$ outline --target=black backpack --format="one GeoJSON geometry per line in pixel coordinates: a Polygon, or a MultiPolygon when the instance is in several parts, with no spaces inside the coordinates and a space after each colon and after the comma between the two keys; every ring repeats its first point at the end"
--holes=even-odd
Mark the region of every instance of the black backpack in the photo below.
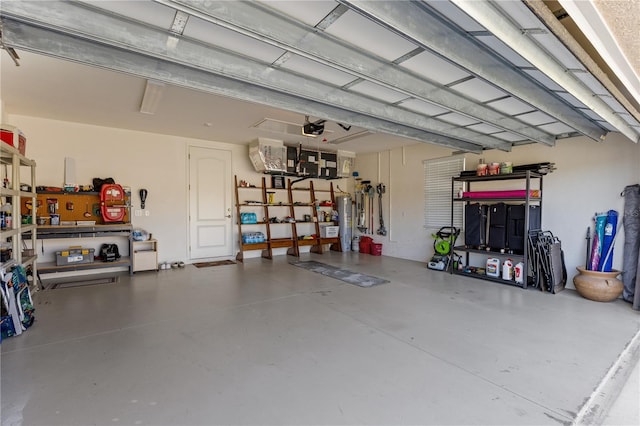
{"type": "Polygon", "coordinates": [[[115,261],[120,258],[119,251],[117,244],[102,244],[100,251],[100,256],[103,262],[111,262],[115,261]]]}
{"type": "Polygon", "coordinates": [[[109,177],[104,179],[98,178],[93,178],[92,184],[93,182],[94,191],[99,192],[100,192],[103,185],[106,184],[115,184],[115,180],[113,178],[109,177]]]}

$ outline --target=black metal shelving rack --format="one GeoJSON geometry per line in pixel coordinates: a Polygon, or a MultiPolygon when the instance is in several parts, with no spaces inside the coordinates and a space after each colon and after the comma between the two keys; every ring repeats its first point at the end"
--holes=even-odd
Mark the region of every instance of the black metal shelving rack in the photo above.
{"type": "Polygon", "coordinates": [[[465,252],[465,265],[469,266],[470,254],[484,255],[504,259],[508,258],[517,261],[523,261],[523,273],[524,279],[522,284],[500,278],[457,270],[453,266],[453,262],[449,262],[449,272],[453,274],[467,276],[494,282],[527,288],[528,284],[529,265],[528,234],[530,224],[529,211],[529,206],[535,203],[542,209],[543,175],[537,172],[526,170],[527,171],[487,176],[467,176],[453,177],[451,185],[452,202],[451,207],[451,226],[454,227],[454,204],[461,202],[468,204],[472,202],[503,202],[508,203],[525,202],[525,241],[523,254],[505,253],[488,250],[475,249],[460,245],[453,248],[453,252],[465,252]],[[455,197],[454,187],[456,182],[463,182],[466,186],[466,191],[471,191],[472,183],[505,181],[508,180],[525,180],[525,197],[501,197],[471,198],[465,197],[459,198],[455,197]],[[531,184],[534,179],[538,180],[539,197],[531,197],[531,184]]]}

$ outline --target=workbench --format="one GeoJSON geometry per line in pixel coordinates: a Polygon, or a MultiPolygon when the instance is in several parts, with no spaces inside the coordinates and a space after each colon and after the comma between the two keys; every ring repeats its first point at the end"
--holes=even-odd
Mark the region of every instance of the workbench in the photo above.
{"type": "Polygon", "coordinates": [[[41,274],[86,270],[102,269],[106,268],[125,267],[128,269],[130,275],[133,274],[133,267],[131,255],[132,251],[132,226],[129,222],[124,224],[86,225],[60,226],[52,225],[37,226],[37,230],[36,235],[38,240],[57,239],[98,238],[127,238],[129,251],[127,256],[122,255],[118,260],[110,262],[104,262],[100,260],[96,260],[92,263],[88,263],[64,265],[57,265],[56,262],[38,262],[37,277],[41,287],[44,288],[41,278],[41,274]]]}

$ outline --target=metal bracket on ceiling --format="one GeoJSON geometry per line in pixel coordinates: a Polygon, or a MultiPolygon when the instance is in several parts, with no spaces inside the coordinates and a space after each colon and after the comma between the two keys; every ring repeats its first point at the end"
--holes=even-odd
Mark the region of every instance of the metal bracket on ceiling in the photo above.
{"type": "Polygon", "coordinates": [[[7,46],[4,42],[2,28],[2,24],[0,21],[0,48],[1,48],[6,51],[13,61],[15,65],[16,66],[20,66],[19,60],[20,58],[16,51],[11,47],[7,46]]]}

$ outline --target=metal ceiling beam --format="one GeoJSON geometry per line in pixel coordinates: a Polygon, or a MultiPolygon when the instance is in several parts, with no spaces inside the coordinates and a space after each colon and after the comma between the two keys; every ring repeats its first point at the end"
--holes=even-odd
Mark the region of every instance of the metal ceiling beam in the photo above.
{"type": "Polygon", "coordinates": [[[288,94],[170,62],[83,39],[72,35],[63,34],[28,23],[15,21],[7,17],[2,17],[3,39],[8,46],[24,50],[138,76],[208,93],[260,104],[289,111],[321,117],[337,122],[348,123],[374,131],[474,153],[482,153],[482,146],[391,122],[376,119],[350,111],[312,101],[288,94]]]}
{"type": "Polygon", "coordinates": [[[462,128],[349,91],[278,68],[271,67],[267,64],[215,47],[185,38],[180,39],[178,48],[167,49],[167,31],[123,19],[97,9],[80,6],[76,3],[58,2],[48,2],[46,11],[30,2],[2,10],[11,16],[62,32],[80,36],[84,38],[159,59],[202,70],[233,79],[241,80],[257,86],[279,91],[312,101],[337,107],[371,117],[468,142],[486,147],[509,151],[512,145],[503,140],[462,128]]]}
{"type": "Polygon", "coordinates": [[[578,79],[525,33],[518,26],[514,24],[489,2],[482,2],[475,0],[452,0],[458,7],[490,31],[497,37],[508,45],[538,69],[603,118],[631,140],[637,143],[640,139],[638,133],[605,102],[578,79]]]}
{"type": "Polygon", "coordinates": [[[451,110],[521,136],[526,139],[552,146],[556,143],[554,137],[527,124],[479,103],[472,101],[444,86],[421,78],[399,66],[385,62],[374,56],[340,42],[322,32],[286,17],[257,3],[240,1],[158,0],[154,1],[188,13],[213,23],[342,71],[438,106],[451,110]]]}
{"type": "Polygon", "coordinates": [[[531,79],[487,51],[484,46],[480,45],[466,35],[445,24],[425,2],[396,1],[338,0],[364,16],[369,18],[421,46],[455,63],[488,82],[510,93],[514,96],[544,112],[578,131],[584,135],[597,141],[602,141],[607,134],[604,130],[555,96],[547,92],[531,79]]]}

